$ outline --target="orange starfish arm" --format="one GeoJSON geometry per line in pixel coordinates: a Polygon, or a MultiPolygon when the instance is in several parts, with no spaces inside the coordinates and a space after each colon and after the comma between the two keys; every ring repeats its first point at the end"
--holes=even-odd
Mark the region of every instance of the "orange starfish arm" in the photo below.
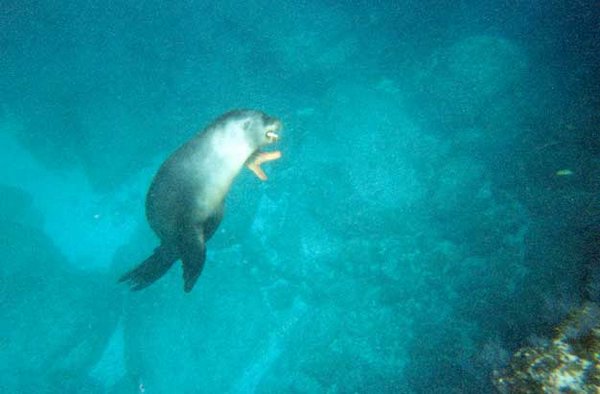
{"type": "Polygon", "coordinates": [[[271,152],[260,152],[254,156],[251,160],[246,163],[246,165],[257,177],[263,181],[267,180],[267,177],[263,170],[259,167],[262,163],[279,159],[282,155],[280,151],[275,151],[271,152]]]}

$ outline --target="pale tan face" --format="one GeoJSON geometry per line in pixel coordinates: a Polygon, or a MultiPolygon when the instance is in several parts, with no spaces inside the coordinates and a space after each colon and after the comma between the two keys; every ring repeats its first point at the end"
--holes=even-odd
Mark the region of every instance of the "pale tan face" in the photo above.
{"type": "Polygon", "coordinates": [[[279,120],[275,120],[275,121],[265,126],[265,131],[266,131],[265,135],[267,138],[269,143],[271,143],[276,142],[279,138],[280,137],[279,132],[282,126],[281,122],[279,120]]]}
{"type": "Polygon", "coordinates": [[[260,112],[250,111],[243,116],[243,127],[247,136],[256,144],[257,148],[276,142],[280,137],[280,131],[282,127],[282,123],[277,119],[260,112]]]}
{"type": "Polygon", "coordinates": [[[246,162],[246,166],[260,179],[264,181],[267,180],[267,176],[261,167],[261,164],[281,158],[281,151],[261,152],[260,148],[278,141],[282,127],[282,122],[261,112],[254,111],[245,113],[246,117],[244,117],[242,126],[246,137],[254,146],[254,151],[250,159],[246,162]]]}

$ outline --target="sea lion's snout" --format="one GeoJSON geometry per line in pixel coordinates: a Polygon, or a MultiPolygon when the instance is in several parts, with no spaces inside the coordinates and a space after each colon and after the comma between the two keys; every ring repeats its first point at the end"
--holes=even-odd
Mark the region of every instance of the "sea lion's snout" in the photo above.
{"type": "Polygon", "coordinates": [[[280,137],[279,132],[282,127],[282,125],[281,121],[274,119],[270,123],[265,126],[266,133],[266,137],[267,137],[270,143],[276,142],[280,137]]]}
{"type": "Polygon", "coordinates": [[[262,114],[260,141],[257,148],[258,148],[246,162],[246,166],[262,181],[268,180],[266,175],[260,166],[266,162],[276,160],[282,157],[281,151],[261,152],[259,148],[277,141],[280,137],[280,131],[282,127],[281,121],[275,118],[262,114]]]}

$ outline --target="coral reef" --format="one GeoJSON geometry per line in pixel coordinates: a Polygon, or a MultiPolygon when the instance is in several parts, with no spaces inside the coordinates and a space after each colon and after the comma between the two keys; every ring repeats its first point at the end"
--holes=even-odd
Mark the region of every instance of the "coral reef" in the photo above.
{"type": "Polygon", "coordinates": [[[557,329],[557,333],[552,341],[545,342],[535,346],[530,346],[522,348],[515,353],[509,367],[502,371],[495,371],[494,384],[500,393],[554,393],[563,392],[596,393],[600,392],[600,307],[593,303],[586,303],[583,307],[571,314],[557,329]]]}

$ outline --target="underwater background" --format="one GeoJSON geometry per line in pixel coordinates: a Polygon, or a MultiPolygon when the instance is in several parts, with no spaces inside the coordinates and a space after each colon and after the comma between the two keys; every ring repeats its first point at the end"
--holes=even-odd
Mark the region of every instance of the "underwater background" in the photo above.
{"type": "Polygon", "coordinates": [[[596,1],[278,1],[58,1],[2,0],[0,16],[0,392],[13,393],[494,393],[493,372],[506,366],[514,350],[552,336],[554,326],[585,301],[600,301],[600,10],[596,1]],[[282,159],[264,166],[270,180],[263,183],[244,169],[228,195],[224,221],[208,245],[207,264],[192,293],[184,294],[179,263],[150,288],[132,293],[116,279],[148,256],[158,242],[143,217],[145,193],[158,166],[175,149],[219,115],[234,108],[257,108],[283,120],[282,159]]]}

